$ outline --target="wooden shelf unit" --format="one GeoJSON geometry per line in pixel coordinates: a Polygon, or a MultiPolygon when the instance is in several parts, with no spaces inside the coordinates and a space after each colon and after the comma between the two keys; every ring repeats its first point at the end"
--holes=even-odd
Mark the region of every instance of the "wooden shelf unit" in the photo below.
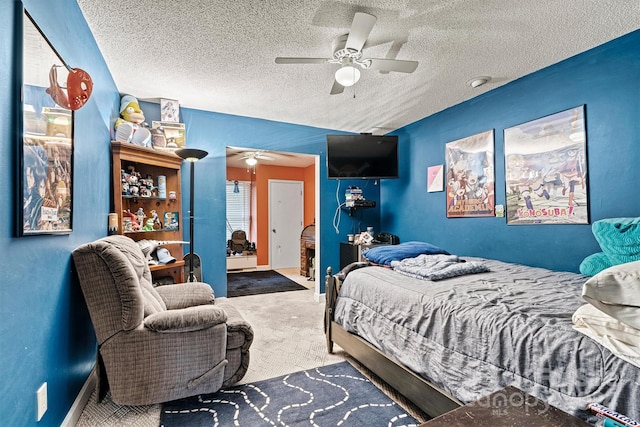
{"type": "MultiPolygon", "coordinates": [[[[153,149],[116,141],[111,141],[112,155],[113,211],[118,214],[118,233],[126,235],[136,241],[144,239],[149,240],[166,240],[183,241],[182,237],[181,178],[181,167],[183,160],[172,152],[153,149]],[[166,176],[166,198],[123,195],[122,171],[128,172],[128,167],[132,165],[141,175],[143,179],[150,174],[155,186],[158,186],[158,175],[166,176]],[[134,213],[142,207],[148,218],[154,208],[163,226],[161,230],[125,232],[123,225],[123,212],[128,210],[134,213]],[[178,212],[178,230],[164,230],[164,212],[178,212]],[[168,196],[170,191],[176,192],[176,199],[171,201],[168,196]]],[[[150,269],[154,279],[171,276],[176,284],[184,282],[183,244],[164,245],[177,261],[173,263],[164,265],[151,265],[150,269]]]]}

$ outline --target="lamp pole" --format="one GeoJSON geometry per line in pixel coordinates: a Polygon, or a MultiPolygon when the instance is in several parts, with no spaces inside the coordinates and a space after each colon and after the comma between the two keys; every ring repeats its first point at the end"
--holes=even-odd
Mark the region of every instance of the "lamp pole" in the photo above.
{"type": "Polygon", "coordinates": [[[188,282],[194,282],[196,281],[193,268],[193,262],[194,252],[193,248],[194,240],[194,170],[195,162],[191,161],[190,164],[190,206],[189,210],[190,232],[190,238],[189,236],[190,246],[189,271],[188,282]]]}
{"type": "Polygon", "coordinates": [[[175,154],[187,161],[190,162],[190,197],[189,214],[190,234],[189,245],[190,243],[189,256],[189,273],[187,282],[195,282],[196,280],[193,267],[194,251],[194,202],[195,162],[207,156],[208,154],[205,150],[185,148],[176,150],[175,154]]]}

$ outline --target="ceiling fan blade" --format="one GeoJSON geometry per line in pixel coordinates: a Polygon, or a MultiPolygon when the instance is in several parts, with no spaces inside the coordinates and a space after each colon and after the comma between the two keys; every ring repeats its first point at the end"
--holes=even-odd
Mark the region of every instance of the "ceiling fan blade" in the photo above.
{"type": "Polygon", "coordinates": [[[368,68],[377,70],[385,72],[396,71],[394,72],[412,73],[416,69],[419,64],[417,61],[395,60],[393,59],[368,59],[370,64],[368,68]]]}
{"type": "Polygon", "coordinates": [[[257,154],[256,153],[255,158],[261,160],[265,160],[270,161],[275,160],[275,158],[271,156],[261,154],[257,154]]]}
{"type": "Polygon", "coordinates": [[[356,12],[354,17],[348,37],[345,46],[348,49],[353,49],[357,51],[361,51],[377,19],[375,16],[366,13],[356,12]]]}
{"type": "Polygon", "coordinates": [[[340,85],[335,79],[330,93],[332,95],[339,94],[343,93],[344,89],[344,86],[340,85]]]}
{"type": "Polygon", "coordinates": [[[324,64],[330,60],[326,58],[308,58],[286,57],[278,57],[274,60],[278,64],[324,64]]]}

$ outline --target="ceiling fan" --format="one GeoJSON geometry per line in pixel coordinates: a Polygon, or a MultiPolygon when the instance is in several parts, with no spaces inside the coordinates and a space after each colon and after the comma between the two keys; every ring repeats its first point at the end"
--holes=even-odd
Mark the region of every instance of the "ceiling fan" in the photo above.
{"type": "Polygon", "coordinates": [[[363,57],[362,50],[377,19],[375,16],[358,11],[354,16],[349,33],[340,36],[334,40],[332,48],[334,53],[332,58],[277,57],[274,61],[278,64],[339,64],[340,68],[335,72],[335,80],[330,93],[333,95],[342,93],[345,87],[354,85],[360,79],[360,71],[355,65],[363,69],[372,69],[387,72],[393,71],[407,73],[412,73],[418,66],[418,61],[411,61],[390,59],[370,58],[363,57]]]}
{"type": "Polygon", "coordinates": [[[251,151],[243,153],[237,153],[242,154],[240,159],[245,160],[245,163],[250,166],[253,166],[257,164],[258,160],[262,160],[271,161],[275,159],[271,156],[267,155],[262,151],[261,150],[257,151],[251,151]]]}

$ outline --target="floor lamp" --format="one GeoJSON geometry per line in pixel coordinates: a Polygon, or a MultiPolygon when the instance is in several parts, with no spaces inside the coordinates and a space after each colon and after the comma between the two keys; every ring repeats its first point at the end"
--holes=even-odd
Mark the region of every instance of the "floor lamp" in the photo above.
{"type": "Polygon", "coordinates": [[[176,149],[174,153],[186,161],[190,162],[190,205],[189,210],[190,232],[190,238],[189,243],[190,247],[189,268],[189,273],[187,282],[195,282],[196,278],[194,274],[193,264],[194,252],[193,250],[194,246],[194,163],[207,156],[208,152],[198,149],[188,148],[176,149]]]}

